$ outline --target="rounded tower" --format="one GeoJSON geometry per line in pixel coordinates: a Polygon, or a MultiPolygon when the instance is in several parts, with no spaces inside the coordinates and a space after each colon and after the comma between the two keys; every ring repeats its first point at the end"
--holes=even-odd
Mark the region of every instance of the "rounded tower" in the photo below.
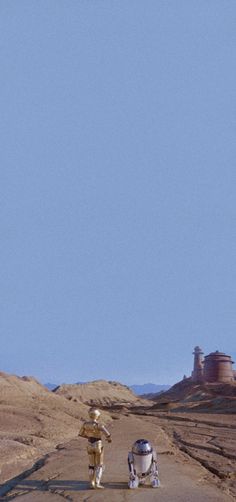
{"type": "Polygon", "coordinates": [[[202,361],[203,352],[199,346],[196,346],[194,349],[193,356],[194,354],[194,367],[192,373],[192,380],[196,382],[202,381],[203,377],[203,359],[202,361]]]}
{"type": "Polygon", "coordinates": [[[204,369],[203,373],[204,381],[209,382],[216,382],[229,383],[234,381],[234,372],[232,366],[234,363],[231,358],[231,357],[222,352],[216,351],[205,356],[204,362],[204,369]]]}

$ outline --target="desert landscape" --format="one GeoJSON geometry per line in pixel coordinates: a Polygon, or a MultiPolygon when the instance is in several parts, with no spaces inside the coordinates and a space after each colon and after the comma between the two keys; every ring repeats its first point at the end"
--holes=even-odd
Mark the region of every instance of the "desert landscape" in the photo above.
{"type": "Polygon", "coordinates": [[[233,501],[236,496],[236,423],[235,418],[236,384],[214,384],[196,383],[187,378],[167,391],[156,395],[138,397],[126,386],[119,383],[100,380],[85,384],[63,385],[51,392],[33,378],[15,376],[1,373],[0,383],[1,459],[1,500],[38,501],[46,500],[93,501],[124,501],[128,500],[145,501],[159,500],[192,501],[233,501]],[[102,411],[102,419],[112,433],[113,442],[105,445],[105,470],[102,480],[105,490],[91,490],[88,483],[86,441],[78,436],[79,428],[88,415],[88,410],[91,405],[99,406],[102,411]],[[133,490],[128,490],[127,483],[128,477],[127,454],[133,442],[140,437],[145,437],[156,447],[159,458],[160,488],[154,490],[146,486],[133,490]]]}
{"type": "Polygon", "coordinates": [[[0,394],[0,502],[236,502],[236,287],[235,107],[236,0],[0,0],[1,116],[0,123],[1,151],[0,187],[1,337],[0,394]]]}
{"type": "Polygon", "coordinates": [[[0,432],[0,502],[225,502],[236,501],[236,289],[235,107],[236,0],[0,0],[1,116],[0,225],[1,301],[0,432]]]}

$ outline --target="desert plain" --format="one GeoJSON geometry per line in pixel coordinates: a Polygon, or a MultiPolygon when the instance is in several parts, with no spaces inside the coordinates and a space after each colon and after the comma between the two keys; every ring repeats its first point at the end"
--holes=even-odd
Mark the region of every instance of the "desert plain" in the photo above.
{"type": "Polygon", "coordinates": [[[87,384],[61,386],[52,393],[33,378],[22,378],[2,373],[0,379],[0,422],[1,478],[0,499],[7,501],[16,499],[20,502],[59,501],[65,500],[87,502],[159,501],[193,502],[197,501],[222,502],[236,500],[236,431],[235,408],[235,385],[220,390],[217,386],[204,387],[185,383],[159,396],[151,396],[147,399],[137,397],[127,387],[115,382],[98,381],[87,384]],[[112,433],[112,444],[105,443],[105,468],[102,480],[105,490],[93,490],[88,487],[86,440],[78,437],[80,425],[87,417],[88,407],[95,403],[102,411],[102,419],[112,433]],[[133,490],[127,488],[128,475],[127,454],[134,441],[142,437],[150,440],[158,452],[161,487],[156,490],[146,486],[133,490]]]}

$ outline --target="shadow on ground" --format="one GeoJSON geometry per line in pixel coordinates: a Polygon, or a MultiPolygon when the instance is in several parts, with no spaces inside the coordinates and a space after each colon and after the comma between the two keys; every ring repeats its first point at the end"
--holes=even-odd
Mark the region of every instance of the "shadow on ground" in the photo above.
{"type": "MultiPolygon", "coordinates": [[[[25,480],[17,484],[16,490],[23,491],[21,490],[29,491],[33,491],[37,490],[42,491],[56,491],[54,490],[77,491],[90,490],[89,482],[85,481],[75,480],[54,480],[50,481],[38,480],[25,480]]],[[[127,483],[121,482],[108,482],[106,483],[102,483],[105,488],[110,489],[128,489],[127,483]]]]}

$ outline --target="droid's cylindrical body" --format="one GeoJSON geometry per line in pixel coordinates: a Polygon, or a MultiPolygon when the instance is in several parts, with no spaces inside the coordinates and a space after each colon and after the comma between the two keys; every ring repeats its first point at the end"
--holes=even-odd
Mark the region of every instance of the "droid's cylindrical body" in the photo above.
{"type": "Polygon", "coordinates": [[[134,453],[133,454],[134,463],[136,474],[139,476],[149,472],[151,468],[152,464],[152,453],[150,453],[146,455],[138,455],[134,453]]]}

